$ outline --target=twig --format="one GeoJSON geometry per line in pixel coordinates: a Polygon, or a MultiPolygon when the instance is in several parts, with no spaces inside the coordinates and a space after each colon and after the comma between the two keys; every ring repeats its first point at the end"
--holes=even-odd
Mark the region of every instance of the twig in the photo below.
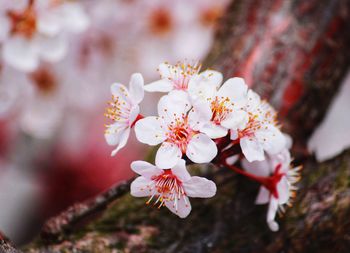
{"type": "Polygon", "coordinates": [[[85,220],[91,216],[96,214],[102,211],[112,202],[122,196],[129,191],[130,185],[133,179],[129,179],[131,180],[121,182],[113,186],[106,191],[98,195],[94,198],[81,203],[77,203],[70,207],[66,210],[57,216],[52,218],[46,222],[41,233],[41,239],[54,239],[58,240],[73,230],[74,226],[80,223],[85,220]]]}

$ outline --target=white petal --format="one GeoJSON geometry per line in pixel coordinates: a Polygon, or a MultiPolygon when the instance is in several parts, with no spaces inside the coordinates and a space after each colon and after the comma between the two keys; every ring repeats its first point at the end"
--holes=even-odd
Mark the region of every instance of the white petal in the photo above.
{"type": "Polygon", "coordinates": [[[258,196],[257,197],[255,201],[256,202],[254,203],[259,205],[268,203],[270,199],[270,193],[265,187],[261,186],[259,190],[258,196]]]}
{"type": "Polygon", "coordinates": [[[271,166],[268,160],[258,161],[248,162],[247,159],[242,159],[241,162],[243,168],[248,172],[256,175],[266,177],[271,175],[271,170],[272,172],[271,166]]]}
{"type": "Polygon", "coordinates": [[[133,106],[131,109],[128,121],[129,125],[130,126],[134,124],[134,122],[139,114],[140,110],[139,106],[133,106]]]}
{"type": "Polygon", "coordinates": [[[67,2],[66,3],[62,4],[59,11],[60,11],[60,16],[61,22],[64,28],[70,32],[79,33],[87,29],[90,23],[88,16],[86,14],[80,4],[77,3],[67,2]]]}
{"type": "Polygon", "coordinates": [[[191,211],[191,205],[187,196],[184,196],[177,200],[176,205],[174,201],[165,201],[165,204],[168,209],[172,212],[177,215],[181,218],[186,218],[189,214],[191,211]]]}
{"type": "Polygon", "coordinates": [[[151,196],[155,190],[153,181],[149,179],[142,176],[141,176],[139,177],[138,177],[132,182],[130,187],[131,193],[132,196],[137,197],[142,197],[151,196]]]}
{"type": "Polygon", "coordinates": [[[123,102],[128,102],[126,103],[130,104],[130,100],[131,101],[128,89],[122,84],[118,83],[113,83],[110,88],[111,90],[112,95],[117,97],[122,100],[120,101],[123,102]]]}
{"type": "Polygon", "coordinates": [[[50,37],[41,35],[43,36],[37,36],[36,39],[36,43],[37,43],[40,56],[45,60],[52,62],[56,62],[61,60],[62,59],[63,59],[67,52],[67,42],[66,38],[62,35],[50,37]]]}
{"type": "Polygon", "coordinates": [[[262,145],[263,148],[270,154],[275,154],[282,151],[285,148],[286,144],[286,139],[278,128],[270,124],[260,128],[260,130],[256,131],[255,135],[256,137],[262,145]]]}
{"type": "Polygon", "coordinates": [[[3,45],[3,55],[4,59],[8,64],[17,69],[22,71],[29,72],[34,71],[38,67],[39,61],[38,51],[37,47],[33,41],[29,41],[21,37],[16,36],[7,40],[3,45]]]}
{"type": "Polygon", "coordinates": [[[206,163],[211,161],[217,154],[217,147],[213,140],[212,140],[206,135],[201,133],[193,136],[189,143],[187,147],[186,154],[188,158],[192,161],[196,163],[206,163]]]}
{"type": "Polygon", "coordinates": [[[37,30],[41,33],[48,36],[54,36],[58,34],[61,30],[62,26],[60,21],[60,17],[58,13],[56,12],[45,11],[41,13],[37,21],[37,30]]]}
{"type": "Polygon", "coordinates": [[[190,197],[203,198],[208,198],[213,197],[216,193],[217,188],[215,183],[214,182],[203,177],[194,176],[189,180],[183,183],[184,189],[185,189],[185,193],[190,197]]]}
{"type": "Polygon", "coordinates": [[[286,176],[283,176],[280,181],[277,185],[278,199],[279,204],[283,204],[287,203],[289,198],[290,192],[290,187],[287,179],[286,176]]]}
{"type": "Polygon", "coordinates": [[[189,111],[188,118],[188,122],[192,129],[198,131],[203,125],[204,124],[209,122],[212,116],[212,112],[210,106],[209,107],[208,103],[198,103],[189,111]]]}
{"type": "Polygon", "coordinates": [[[185,96],[187,96],[185,92],[179,91],[177,91],[164,96],[159,100],[158,105],[158,112],[159,116],[163,118],[165,122],[170,123],[172,122],[176,119],[183,118],[189,109],[189,103],[185,96]]]}
{"type": "Polygon", "coordinates": [[[116,122],[115,124],[109,125],[104,136],[105,136],[105,139],[108,144],[109,145],[114,146],[118,144],[120,139],[121,133],[128,127],[127,125],[116,122]]]}
{"type": "Polygon", "coordinates": [[[125,147],[126,144],[128,140],[130,133],[130,128],[125,129],[121,134],[120,137],[119,144],[116,149],[113,150],[111,154],[111,156],[115,156],[118,151],[124,147],[125,147]]]}
{"type": "Polygon", "coordinates": [[[178,146],[175,145],[171,143],[165,142],[164,142],[157,151],[155,161],[157,167],[163,169],[170,169],[176,165],[179,161],[180,160],[182,155],[181,151],[178,146]]]}
{"type": "Polygon", "coordinates": [[[134,73],[131,77],[131,79],[129,85],[129,93],[134,103],[134,104],[138,104],[143,100],[144,96],[144,81],[142,75],[139,73],[134,73]]]}
{"type": "Polygon", "coordinates": [[[218,97],[226,97],[230,98],[232,102],[236,102],[242,100],[246,100],[247,98],[247,94],[248,88],[244,81],[244,79],[235,77],[236,78],[231,78],[226,81],[220,88],[217,94],[218,97]]]}
{"type": "Polygon", "coordinates": [[[236,130],[231,129],[230,132],[230,139],[233,140],[237,140],[238,138],[238,131],[236,130]]]}
{"type": "Polygon", "coordinates": [[[234,111],[228,114],[225,119],[220,122],[220,124],[224,127],[228,129],[244,129],[249,120],[249,118],[248,113],[242,110],[234,110],[234,111]]]}
{"type": "Polygon", "coordinates": [[[6,39],[9,35],[10,33],[11,25],[9,19],[3,15],[0,15],[0,42],[1,42],[6,39]]]}
{"type": "Polygon", "coordinates": [[[182,182],[189,180],[191,177],[189,173],[186,168],[186,164],[185,160],[181,159],[180,159],[176,165],[172,167],[172,173],[178,177],[182,182]]]}
{"type": "Polygon", "coordinates": [[[230,165],[232,165],[236,163],[239,159],[239,155],[235,155],[231,156],[227,158],[226,159],[226,163],[230,165]]]}
{"type": "Polygon", "coordinates": [[[175,67],[165,63],[161,63],[158,68],[160,74],[162,79],[168,79],[173,77],[174,71],[175,70],[177,69],[175,67]]]}
{"type": "Polygon", "coordinates": [[[131,169],[136,173],[148,179],[150,179],[154,176],[155,176],[159,175],[163,173],[163,170],[158,168],[152,164],[145,161],[135,161],[131,163],[131,169]]]}
{"type": "Polygon", "coordinates": [[[267,217],[267,222],[271,230],[275,232],[276,231],[278,231],[279,227],[279,226],[275,220],[276,213],[278,208],[278,200],[273,197],[271,197],[271,198],[268,210],[267,217]]]}
{"type": "Polygon", "coordinates": [[[262,147],[259,143],[257,139],[254,137],[244,137],[240,139],[240,145],[243,153],[245,157],[249,162],[256,161],[261,161],[265,159],[264,152],[263,148],[262,147]]]}
{"type": "Polygon", "coordinates": [[[148,91],[149,92],[168,92],[172,90],[173,89],[173,85],[171,81],[167,79],[162,79],[151,83],[144,86],[144,90],[148,91]]]}
{"type": "Polygon", "coordinates": [[[162,120],[158,117],[157,117],[151,116],[153,117],[148,117],[138,120],[135,125],[135,131],[137,139],[141,142],[152,146],[156,145],[164,141],[166,138],[162,120]]]}
{"type": "Polygon", "coordinates": [[[228,131],[225,127],[223,127],[220,125],[216,125],[215,123],[211,122],[204,124],[203,125],[200,129],[200,131],[204,133],[211,138],[213,138],[214,139],[223,137],[227,135],[228,131]]]}

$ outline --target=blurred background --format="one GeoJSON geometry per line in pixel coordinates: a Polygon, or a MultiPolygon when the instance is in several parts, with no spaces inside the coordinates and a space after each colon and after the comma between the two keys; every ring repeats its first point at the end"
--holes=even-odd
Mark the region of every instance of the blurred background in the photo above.
{"type": "MultiPolygon", "coordinates": [[[[212,45],[214,25],[224,11],[228,1],[224,0],[213,1],[209,0],[178,1],[166,0],[84,0],[75,2],[86,20],[86,28],[78,33],[67,34],[66,39],[68,43],[67,51],[61,59],[48,61],[40,59],[39,64],[32,70],[28,71],[6,61],[5,53],[1,51],[0,72],[0,230],[16,243],[21,244],[31,239],[44,221],[75,202],[93,196],[121,180],[131,177],[130,162],[144,157],[143,145],[134,145],[133,140],[115,157],[109,157],[113,147],[109,147],[104,140],[104,124],[109,122],[103,116],[107,101],[111,98],[109,86],[117,81],[127,85],[131,74],[135,72],[142,72],[146,83],[156,80],[159,76],[156,70],[160,63],[166,61],[173,63],[183,59],[203,60],[212,45]]],[[[0,48],[5,50],[6,44],[14,44],[3,36],[6,22],[10,21],[10,33],[16,24],[11,17],[24,12],[32,1],[25,0],[5,1],[0,2],[0,39],[0,48]]],[[[142,108],[144,114],[149,114],[156,109],[145,100],[142,108]]],[[[48,1],[34,1],[34,5],[39,5],[48,1]]],[[[152,95],[148,95],[148,101],[152,100],[152,95]]]]}

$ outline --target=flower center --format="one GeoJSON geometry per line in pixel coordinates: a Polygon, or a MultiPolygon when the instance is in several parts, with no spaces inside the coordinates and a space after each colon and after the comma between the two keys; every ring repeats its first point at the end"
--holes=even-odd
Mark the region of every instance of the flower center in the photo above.
{"type": "Polygon", "coordinates": [[[31,74],[30,76],[33,81],[33,82],[41,93],[45,95],[49,94],[55,90],[57,86],[57,81],[54,76],[53,73],[46,68],[41,68],[31,74]]]}
{"type": "Polygon", "coordinates": [[[128,97],[128,94],[125,88],[121,87],[120,86],[119,91],[120,95],[112,95],[112,99],[109,103],[108,101],[109,107],[108,106],[104,115],[108,118],[114,121],[123,122],[128,122],[129,120],[131,106],[126,98],[128,97]]]}
{"type": "Polygon", "coordinates": [[[154,193],[146,203],[147,204],[149,204],[156,195],[159,197],[157,199],[154,204],[155,206],[158,202],[159,204],[158,208],[159,208],[164,205],[165,200],[166,201],[174,201],[174,204],[177,210],[177,203],[180,198],[186,195],[181,181],[172,173],[170,169],[166,170],[164,170],[164,172],[160,175],[152,177],[153,182],[154,180],[156,192],[154,193]]]}
{"type": "Polygon", "coordinates": [[[175,68],[174,72],[175,72],[174,76],[172,79],[174,89],[179,90],[187,90],[189,82],[192,76],[200,72],[201,64],[198,62],[191,64],[184,62],[180,62],[174,66],[175,68]]]}
{"type": "Polygon", "coordinates": [[[170,13],[169,10],[168,10],[164,8],[159,8],[153,12],[150,18],[150,28],[152,32],[159,35],[163,35],[167,33],[172,30],[173,25],[173,21],[170,13]]]}
{"type": "Polygon", "coordinates": [[[168,136],[167,141],[173,143],[179,147],[181,149],[182,153],[186,153],[187,146],[192,137],[196,132],[192,129],[190,127],[187,121],[187,118],[183,119],[177,119],[168,126],[169,131],[166,135],[168,136]]]}
{"type": "Polygon", "coordinates": [[[254,133],[261,128],[261,122],[257,119],[258,117],[258,115],[254,115],[250,113],[249,114],[249,120],[247,124],[245,129],[242,130],[238,130],[238,138],[248,137],[252,137],[256,134],[254,133]]]}
{"type": "Polygon", "coordinates": [[[11,35],[21,35],[29,39],[33,36],[36,30],[37,23],[36,19],[36,15],[35,11],[33,7],[33,2],[35,1],[29,1],[29,3],[27,7],[23,12],[13,11],[9,11],[8,10],[7,15],[11,22],[11,35]]]}
{"type": "Polygon", "coordinates": [[[216,124],[219,125],[221,121],[223,121],[232,110],[232,109],[228,106],[233,105],[228,97],[224,98],[225,97],[220,98],[216,97],[211,103],[212,116],[211,121],[212,121],[216,124]]]}

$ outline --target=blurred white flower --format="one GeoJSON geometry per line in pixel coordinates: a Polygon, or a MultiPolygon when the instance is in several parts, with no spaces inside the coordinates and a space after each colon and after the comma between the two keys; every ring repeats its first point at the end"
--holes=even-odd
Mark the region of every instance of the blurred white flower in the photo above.
{"type": "Polygon", "coordinates": [[[188,197],[201,198],[208,198],[213,197],[216,193],[216,186],[214,182],[205,178],[196,176],[191,177],[186,168],[185,161],[181,159],[170,169],[163,170],[147,162],[141,161],[136,161],[131,164],[132,170],[141,176],[134,180],[131,185],[131,195],[138,197],[145,197],[150,196],[150,199],[145,203],[150,204],[153,199],[155,200],[154,205],[158,205],[158,208],[165,206],[172,212],[182,218],[184,218],[188,216],[191,210],[191,205],[188,197]]]}
{"type": "Polygon", "coordinates": [[[144,83],[142,75],[138,73],[134,73],[131,77],[129,85],[129,90],[123,85],[119,83],[115,83],[111,85],[112,100],[109,104],[110,106],[107,110],[105,116],[109,118],[115,122],[107,126],[105,133],[105,138],[108,144],[113,146],[117,145],[116,149],[111,152],[113,157],[119,150],[125,146],[129,137],[131,128],[135,123],[138,118],[140,110],[139,103],[143,100],[144,94],[144,88],[143,90],[144,83]]]}
{"type": "Polygon", "coordinates": [[[2,53],[4,61],[15,68],[22,71],[28,72],[33,71],[38,67],[40,58],[50,62],[56,62],[62,59],[66,55],[68,43],[67,33],[79,33],[88,28],[89,20],[79,3],[64,1],[28,0],[28,4],[22,9],[17,8],[14,3],[1,10],[0,15],[0,19],[3,23],[0,27],[0,43],[2,43],[2,53]]]}

